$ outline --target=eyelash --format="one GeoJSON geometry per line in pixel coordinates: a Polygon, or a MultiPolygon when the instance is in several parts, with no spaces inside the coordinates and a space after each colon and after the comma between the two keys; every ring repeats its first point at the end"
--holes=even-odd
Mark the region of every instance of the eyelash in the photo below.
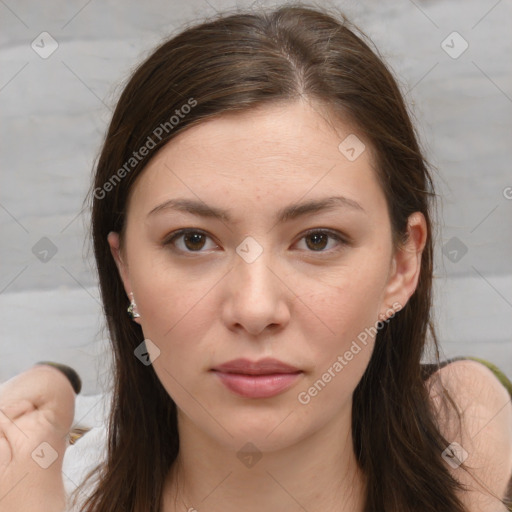
{"type": "MultiPolygon", "coordinates": [[[[299,241],[309,236],[316,234],[320,234],[327,235],[341,245],[338,248],[329,250],[322,250],[316,251],[310,250],[306,250],[306,252],[321,254],[337,252],[346,246],[350,245],[350,241],[339,233],[335,231],[327,229],[311,229],[304,233],[299,240],[299,241]]],[[[162,246],[174,245],[173,244],[176,240],[181,237],[188,234],[200,234],[211,239],[211,237],[205,232],[199,229],[189,228],[184,228],[172,233],[164,239],[162,246]]],[[[178,251],[187,254],[206,252],[202,250],[194,251],[184,250],[173,248],[178,251]]]]}

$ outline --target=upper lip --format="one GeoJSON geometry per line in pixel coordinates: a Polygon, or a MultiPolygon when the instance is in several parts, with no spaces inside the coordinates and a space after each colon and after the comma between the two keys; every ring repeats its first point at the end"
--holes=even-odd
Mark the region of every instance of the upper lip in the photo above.
{"type": "Polygon", "coordinates": [[[212,370],[219,371],[226,373],[233,373],[253,375],[284,374],[282,373],[296,373],[302,370],[273,358],[266,358],[258,361],[251,361],[247,359],[238,359],[232,360],[212,368],[212,370]]]}

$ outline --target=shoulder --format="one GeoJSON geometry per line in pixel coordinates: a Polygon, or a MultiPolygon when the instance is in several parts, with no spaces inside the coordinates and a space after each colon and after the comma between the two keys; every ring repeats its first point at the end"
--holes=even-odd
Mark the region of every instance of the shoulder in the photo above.
{"type": "Polygon", "coordinates": [[[430,376],[427,383],[441,433],[450,444],[442,455],[447,462],[450,471],[456,479],[466,486],[468,490],[461,498],[470,511],[480,512],[502,510],[506,508],[497,508],[499,501],[490,494],[493,493],[501,499],[505,497],[509,481],[512,475],[512,407],[511,398],[507,390],[489,368],[478,362],[470,360],[461,360],[450,363],[430,376]],[[454,402],[460,414],[461,422],[452,406],[445,407],[442,402],[443,388],[447,390],[449,395],[454,402]],[[458,463],[459,458],[463,462],[469,473],[458,463]],[[454,453],[458,458],[453,458],[454,453]]]}

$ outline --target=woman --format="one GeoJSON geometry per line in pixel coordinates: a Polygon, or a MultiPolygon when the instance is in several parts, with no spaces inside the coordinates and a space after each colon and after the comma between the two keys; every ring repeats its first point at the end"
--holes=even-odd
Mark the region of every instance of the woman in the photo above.
{"type": "Polygon", "coordinates": [[[297,4],[262,13],[226,15],[187,29],[160,46],[134,73],[120,97],[99,158],[92,190],[92,234],[104,306],[114,350],[114,387],[106,464],[96,471],[97,487],[79,508],[85,512],[229,510],[475,512],[505,510],[505,495],[512,468],[512,407],[506,390],[487,367],[474,361],[456,361],[449,365],[421,365],[422,354],[438,347],[430,318],[433,249],[431,233],[432,182],[397,84],[377,54],[343,16],[297,4]]]}

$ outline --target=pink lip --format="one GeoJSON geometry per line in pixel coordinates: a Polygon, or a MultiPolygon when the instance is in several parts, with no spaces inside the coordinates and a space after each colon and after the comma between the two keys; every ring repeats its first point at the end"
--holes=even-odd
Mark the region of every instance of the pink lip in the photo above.
{"type": "Polygon", "coordinates": [[[221,381],[228,389],[241,396],[248,398],[266,398],[274,396],[282,392],[288,388],[297,380],[301,373],[274,374],[258,375],[249,375],[230,373],[226,373],[215,371],[221,381]]]}
{"type": "Polygon", "coordinates": [[[282,362],[273,358],[265,358],[255,362],[242,358],[229,361],[213,368],[215,370],[227,373],[237,373],[251,375],[260,375],[280,373],[295,373],[300,371],[300,369],[282,362]]]}
{"type": "Polygon", "coordinates": [[[288,389],[299,377],[302,371],[297,368],[274,359],[268,358],[255,362],[245,359],[238,359],[227,362],[212,369],[218,376],[221,381],[228,389],[241,396],[249,398],[266,398],[274,396],[288,389]]]}

